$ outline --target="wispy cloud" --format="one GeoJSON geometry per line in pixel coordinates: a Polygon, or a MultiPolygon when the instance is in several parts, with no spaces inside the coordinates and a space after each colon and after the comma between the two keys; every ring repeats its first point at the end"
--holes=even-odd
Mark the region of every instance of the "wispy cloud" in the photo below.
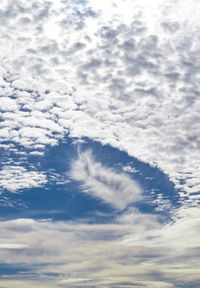
{"type": "MultiPolygon", "coordinates": [[[[17,288],[20,282],[24,288],[27,284],[31,285],[30,277],[34,280],[34,284],[43,287],[50,282],[50,287],[59,287],[67,283],[73,287],[89,287],[92,285],[97,287],[102,285],[112,287],[124,283],[136,283],[141,287],[174,287],[194,284],[200,281],[198,270],[199,256],[199,235],[194,233],[193,228],[198,229],[199,225],[199,211],[192,209],[187,216],[188,221],[181,220],[167,225],[159,224],[155,218],[150,219],[149,215],[141,215],[135,211],[129,211],[132,215],[132,219],[137,218],[137,221],[127,221],[128,218],[111,223],[103,224],[89,224],[81,222],[66,222],[36,221],[28,219],[21,219],[9,221],[0,221],[1,237],[5,243],[9,243],[11,238],[13,243],[22,243],[30,248],[22,253],[17,249],[0,249],[1,257],[7,265],[18,265],[31,268],[26,275],[22,274],[9,276],[12,284],[16,283],[17,288]],[[191,244],[193,245],[186,245],[190,236],[190,231],[193,238],[191,244]],[[148,226],[147,222],[152,223],[153,226],[148,226]],[[192,222],[188,220],[193,218],[192,222]],[[16,256],[20,253],[20,257],[16,256]]],[[[0,287],[4,284],[0,280],[0,287]]],[[[184,211],[181,212],[186,216],[184,211]]]]}
{"type": "Polygon", "coordinates": [[[96,197],[112,205],[117,208],[122,209],[133,202],[141,198],[142,190],[137,182],[130,178],[127,174],[123,173],[116,173],[113,169],[103,166],[100,162],[96,161],[91,151],[88,150],[83,152],[79,152],[77,159],[72,162],[71,169],[71,175],[74,179],[78,181],[82,181],[85,186],[85,189],[83,189],[83,192],[87,193],[96,198],[96,197]]]}

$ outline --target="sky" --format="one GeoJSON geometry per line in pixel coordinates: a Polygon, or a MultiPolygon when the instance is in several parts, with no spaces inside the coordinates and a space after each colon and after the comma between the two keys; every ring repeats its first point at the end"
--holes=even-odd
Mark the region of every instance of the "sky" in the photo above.
{"type": "Polygon", "coordinates": [[[200,288],[200,177],[200,86],[200,24],[199,20],[200,4],[199,0],[115,0],[29,0],[2,0],[0,10],[0,195],[0,288],[84,288],[200,288]]]}

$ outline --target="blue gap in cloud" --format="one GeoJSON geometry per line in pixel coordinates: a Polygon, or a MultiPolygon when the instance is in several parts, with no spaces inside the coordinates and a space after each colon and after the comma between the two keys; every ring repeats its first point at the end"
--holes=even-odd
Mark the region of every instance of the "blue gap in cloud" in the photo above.
{"type": "MultiPolygon", "coordinates": [[[[44,187],[28,189],[24,189],[21,193],[15,194],[8,192],[4,193],[12,202],[19,203],[24,203],[26,206],[16,204],[14,207],[1,207],[0,217],[10,219],[21,217],[27,218],[42,219],[50,218],[54,220],[71,220],[81,218],[87,218],[91,222],[108,222],[115,218],[120,212],[116,210],[108,204],[104,203],[99,199],[96,199],[82,191],[81,182],[73,181],[69,178],[69,172],[72,159],[77,158],[77,148],[80,144],[81,150],[92,149],[95,159],[103,165],[112,168],[118,173],[122,172],[122,167],[128,165],[137,170],[137,173],[129,173],[130,176],[140,184],[144,191],[143,197],[142,201],[129,205],[136,207],[143,213],[149,213],[160,214],[166,218],[170,216],[170,208],[164,205],[162,209],[158,210],[160,204],[155,202],[159,194],[162,195],[163,201],[168,201],[173,209],[179,207],[179,195],[174,186],[169,180],[167,176],[158,169],[140,161],[124,152],[107,145],[103,145],[89,139],[83,139],[85,142],[78,144],[72,139],[67,137],[61,141],[58,146],[48,147],[44,156],[32,156],[27,154],[27,161],[24,162],[25,167],[32,165],[37,169],[46,172],[49,180],[44,187]],[[61,180],[65,179],[71,181],[63,184],[61,180]],[[54,174],[54,180],[51,179],[54,174]]],[[[13,153],[13,155],[9,155],[15,162],[20,160],[20,156],[13,153]]]]}
{"type": "MultiPolygon", "coordinates": [[[[30,280],[37,278],[37,280],[41,276],[39,270],[40,272],[40,267],[44,268],[44,267],[49,265],[49,263],[44,263],[40,264],[41,263],[36,264],[32,264],[28,265],[26,263],[26,267],[24,264],[19,265],[19,263],[17,266],[12,264],[0,263],[0,279],[8,279],[8,280],[13,276],[17,277],[18,279],[22,278],[23,280],[25,276],[27,278],[30,280]]],[[[54,272],[53,272],[48,272],[44,273],[44,275],[47,280],[48,277],[50,281],[52,277],[58,277],[62,274],[54,272]]],[[[55,264],[50,263],[51,265],[56,266],[60,264],[54,263],[55,264]]]]}
{"type": "Polygon", "coordinates": [[[16,266],[8,264],[0,263],[0,279],[3,275],[5,279],[6,274],[7,276],[12,275],[17,275],[17,274],[30,271],[30,269],[25,267],[16,266]]]}

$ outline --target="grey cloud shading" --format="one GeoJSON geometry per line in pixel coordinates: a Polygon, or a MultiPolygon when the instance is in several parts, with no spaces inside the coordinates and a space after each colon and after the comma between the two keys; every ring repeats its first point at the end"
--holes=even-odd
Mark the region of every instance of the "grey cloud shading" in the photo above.
{"type": "Polygon", "coordinates": [[[162,23],[161,24],[161,25],[163,28],[164,29],[168,32],[173,33],[178,32],[176,31],[180,29],[180,24],[177,22],[164,22],[162,23]]]}

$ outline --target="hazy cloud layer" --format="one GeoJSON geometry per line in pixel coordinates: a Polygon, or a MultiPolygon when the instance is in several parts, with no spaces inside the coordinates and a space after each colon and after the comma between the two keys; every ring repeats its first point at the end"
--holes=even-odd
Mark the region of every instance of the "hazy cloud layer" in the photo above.
{"type": "Polygon", "coordinates": [[[125,287],[129,283],[137,287],[191,287],[200,281],[198,265],[199,257],[199,243],[198,236],[194,229],[199,229],[199,210],[192,209],[187,212],[189,217],[193,221],[188,221],[186,216],[175,223],[167,225],[160,225],[156,219],[132,210],[127,213],[126,220],[120,218],[113,223],[89,225],[85,223],[71,222],[61,222],[53,223],[49,221],[36,221],[28,219],[22,219],[0,222],[1,236],[0,251],[4,264],[20,267],[26,267],[26,273],[18,273],[14,275],[9,275],[0,280],[0,287],[3,287],[8,279],[10,284],[16,287],[57,287],[69,285],[69,287],[113,287],[125,287]]]}

